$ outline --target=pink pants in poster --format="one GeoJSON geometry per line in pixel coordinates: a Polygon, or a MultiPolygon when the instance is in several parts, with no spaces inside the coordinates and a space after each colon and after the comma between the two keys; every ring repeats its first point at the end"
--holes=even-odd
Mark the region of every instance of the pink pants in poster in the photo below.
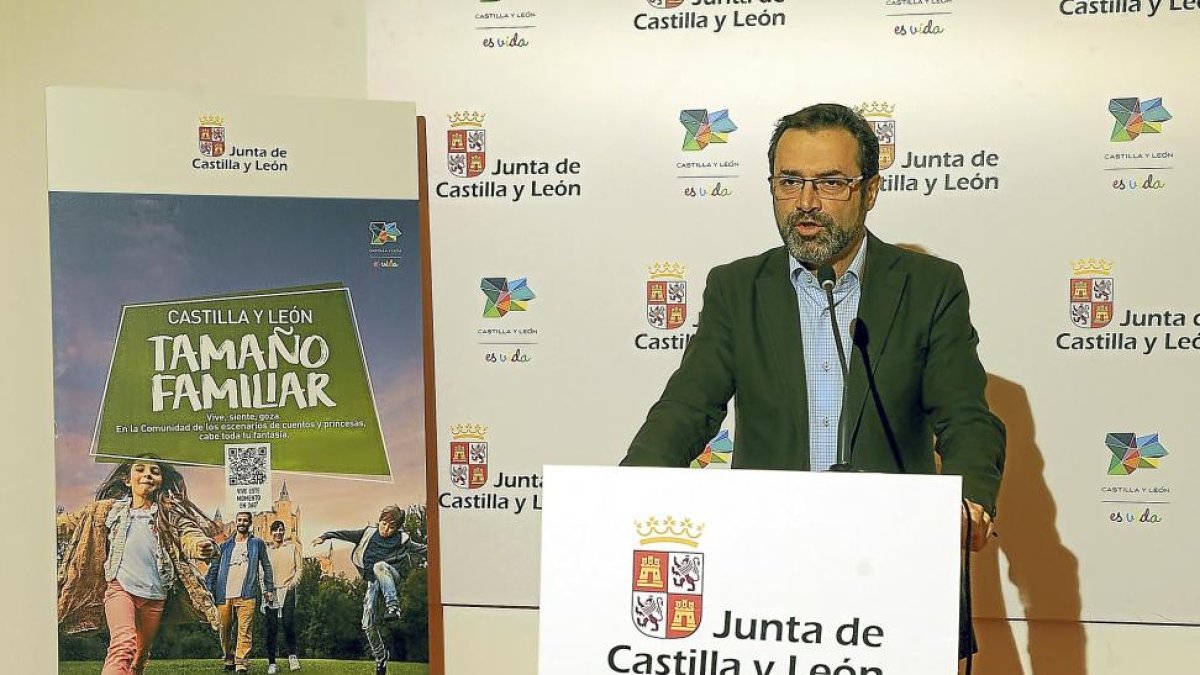
{"type": "Polygon", "coordinates": [[[154,600],[135,597],[128,592],[114,579],[108,585],[104,598],[104,610],[110,634],[110,640],[101,675],[142,675],[162,616],[165,600],[154,600]]]}

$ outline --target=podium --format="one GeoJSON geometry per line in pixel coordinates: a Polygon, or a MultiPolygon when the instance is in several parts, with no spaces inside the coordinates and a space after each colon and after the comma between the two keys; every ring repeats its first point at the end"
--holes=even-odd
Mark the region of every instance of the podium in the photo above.
{"type": "Polygon", "coordinates": [[[545,467],[538,672],[542,675],[633,673],[671,675],[948,675],[957,673],[961,487],[959,477],[766,471],[702,471],[682,469],[549,466],[545,467]]]}

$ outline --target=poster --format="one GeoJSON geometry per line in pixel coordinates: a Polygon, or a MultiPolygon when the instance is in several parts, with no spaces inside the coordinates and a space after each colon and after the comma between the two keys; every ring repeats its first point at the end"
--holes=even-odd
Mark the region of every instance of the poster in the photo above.
{"type": "Polygon", "coordinates": [[[50,89],[47,99],[54,334],[60,673],[93,673],[108,665],[140,667],[154,650],[150,665],[181,673],[278,669],[336,673],[370,668],[424,672],[429,655],[427,589],[429,536],[425,517],[424,298],[414,106],[410,104],[191,95],[88,89],[50,89]]]}

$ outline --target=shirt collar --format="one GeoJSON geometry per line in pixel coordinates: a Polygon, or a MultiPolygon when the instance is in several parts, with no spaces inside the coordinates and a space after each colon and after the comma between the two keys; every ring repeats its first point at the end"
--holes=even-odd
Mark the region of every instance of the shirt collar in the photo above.
{"type": "MultiPolygon", "coordinates": [[[[845,274],[836,281],[838,286],[842,285],[844,277],[851,274],[855,281],[861,283],[862,272],[865,265],[865,257],[868,246],[868,238],[864,236],[861,244],[845,274]]],[[[789,266],[790,277],[798,287],[801,283],[809,283],[816,284],[816,276],[788,254],[787,258],[789,266]]]]}
{"type": "MultiPolygon", "coordinates": [[[[132,499],[131,495],[115,500],[106,519],[106,525],[110,526],[119,518],[131,511],[132,499]]],[[[157,502],[152,502],[149,511],[150,516],[156,516],[158,511],[158,506],[157,502]]]]}

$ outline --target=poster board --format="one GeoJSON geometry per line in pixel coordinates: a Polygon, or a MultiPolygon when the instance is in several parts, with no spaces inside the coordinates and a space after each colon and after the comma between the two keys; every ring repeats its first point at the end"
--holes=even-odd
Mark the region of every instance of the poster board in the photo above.
{"type": "MultiPolygon", "coordinates": [[[[195,525],[165,575],[168,595],[224,563],[211,554],[250,534],[274,547],[272,525],[284,525],[283,546],[295,547],[301,559],[290,590],[299,624],[347,623],[322,609],[347,602],[360,608],[346,625],[303,634],[326,636],[296,648],[306,660],[380,659],[374,636],[392,661],[428,662],[440,652],[440,635],[431,641],[426,607],[431,586],[427,548],[437,535],[426,509],[427,430],[433,382],[429,340],[428,226],[417,119],[414,104],[54,87],[46,92],[55,361],[56,472],[60,569],[80,571],[60,579],[60,672],[105,656],[108,631],[82,589],[107,560],[91,556],[77,524],[100,509],[116,516],[102,523],[109,533],[120,524],[121,502],[136,510],[138,490],[123,485],[124,473],[152,463],[163,475],[162,487],[173,490],[171,505],[195,525]],[[376,637],[361,627],[369,575],[352,551],[384,520],[399,520],[396,601],[404,623],[385,622],[380,594],[376,637]],[[252,514],[245,533],[238,532],[239,511],[252,514]],[[195,553],[196,538],[210,540],[206,555],[195,553]]],[[[207,622],[163,623],[154,658],[186,661],[180,668],[210,668],[222,656],[210,612],[189,592],[190,603],[207,622]]]]}

